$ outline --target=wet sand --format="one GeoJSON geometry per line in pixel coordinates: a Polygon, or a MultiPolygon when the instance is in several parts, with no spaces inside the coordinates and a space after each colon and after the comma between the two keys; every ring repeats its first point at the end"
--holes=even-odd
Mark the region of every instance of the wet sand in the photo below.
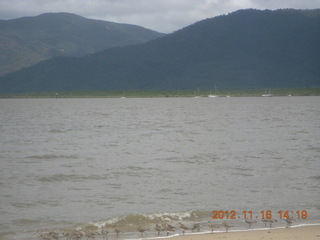
{"type": "Polygon", "coordinates": [[[269,229],[263,230],[254,230],[248,231],[221,233],[223,232],[208,234],[192,234],[183,236],[179,236],[167,238],[173,240],[213,240],[217,239],[230,240],[320,240],[320,225],[314,225],[312,226],[306,226],[290,228],[269,229]]]}

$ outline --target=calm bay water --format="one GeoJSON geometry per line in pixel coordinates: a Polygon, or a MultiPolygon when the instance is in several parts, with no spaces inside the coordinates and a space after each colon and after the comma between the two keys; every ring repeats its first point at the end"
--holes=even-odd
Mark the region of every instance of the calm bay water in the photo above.
{"type": "MultiPolygon", "coordinates": [[[[262,210],[271,210],[279,220],[278,210],[289,210],[296,219],[296,211],[308,210],[308,219],[295,221],[300,224],[320,222],[320,97],[236,98],[213,98],[89,99],[0,99],[0,239],[34,239],[33,232],[46,229],[78,228],[89,224],[104,225],[121,228],[127,238],[139,236],[134,229],[139,225],[151,225],[157,221],[170,219],[173,224],[182,221],[188,224],[209,221],[213,210],[236,210],[240,217],[232,222],[240,229],[246,227],[243,222],[242,211],[253,211],[255,217],[260,216],[262,210]]],[[[284,226],[284,221],[280,219],[278,224],[284,226]]]]}

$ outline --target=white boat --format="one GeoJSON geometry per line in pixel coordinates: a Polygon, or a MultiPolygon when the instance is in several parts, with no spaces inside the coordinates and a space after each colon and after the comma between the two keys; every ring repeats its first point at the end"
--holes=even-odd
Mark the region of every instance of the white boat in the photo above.
{"type": "Polygon", "coordinates": [[[272,95],[269,88],[269,92],[267,94],[267,89],[266,89],[264,94],[260,95],[263,97],[272,97],[272,95]]]}
{"type": "Polygon", "coordinates": [[[210,90],[210,94],[208,96],[209,98],[213,98],[218,97],[216,94],[216,87],[215,85],[215,89],[214,96],[211,92],[210,90]]]}
{"type": "Polygon", "coordinates": [[[198,94],[196,95],[194,91],[194,98],[200,98],[199,91],[199,87],[198,90],[198,94]]]}

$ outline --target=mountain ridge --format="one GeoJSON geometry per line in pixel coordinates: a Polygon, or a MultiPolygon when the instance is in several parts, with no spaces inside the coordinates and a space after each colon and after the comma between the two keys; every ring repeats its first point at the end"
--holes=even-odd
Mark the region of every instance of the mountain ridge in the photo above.
{"type": "Polygon", "coordinates": [[[130,45],[148,41],[158,37],[164,36],[164,34],[135,25],[115,23],[107,21],[88,19],[78,15],[70,13],[45,13],[34,17],[25,17],[8,20],[0,20],[0,75],[19,70],[19,68],[31,66],[43,60],[58,56],[82,56],[113,47],[130,45]]]}
{"type": "Polygon", "coordinates": [[[166,36],[137,45],[110,49],[80,58],[57,58],[45,61],[35,66],[0,78],[0,91],[15,92],[39,91],[84,90],[151,89],[184,89],[205,88],[209,89],[216,85],[220,88],[239,89],[257,88],[302,87],[315,87],[320,85],[320,10],[302,10],[284,9],[275,11],[247,9],[237,11],[232,13],[200,21],[166,36]]]}

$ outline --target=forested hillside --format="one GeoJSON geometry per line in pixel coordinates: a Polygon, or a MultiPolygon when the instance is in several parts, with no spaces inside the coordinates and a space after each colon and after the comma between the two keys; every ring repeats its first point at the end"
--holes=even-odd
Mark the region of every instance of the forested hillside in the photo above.
{"type": "Polygon", "coordinates": [[[173,89],[212,88],[216,86],[220,88],[237,89],[293,87],[315,87],[320,85],[320,10],[298,10],[288,9],[272,11],[268,10],[256,10],[248,9],[201,21],[171,34],[142,44],[120,48],[115,48],[80,58],[57,58],[39,63],[35,66],[5,76],[0,79],[1,92],[59,91],[64,90],[89,90],[136,89],[173,89]]]}
{"type": "Polygon", "coordinates": [[[123,46],[145,42],[152,39],[165,35],[160,33],[134,25],[116,23],[104,21],[88,19],[74,14],[66,13],[47,13],[34,17],[26,17],[10,20],[0,20],[0,75],[10,72],[16,71],[24,67],[29,67],[43,60],[58,56],[78,56],[85,55],[110,48],[110,47],[123,46]]]}

